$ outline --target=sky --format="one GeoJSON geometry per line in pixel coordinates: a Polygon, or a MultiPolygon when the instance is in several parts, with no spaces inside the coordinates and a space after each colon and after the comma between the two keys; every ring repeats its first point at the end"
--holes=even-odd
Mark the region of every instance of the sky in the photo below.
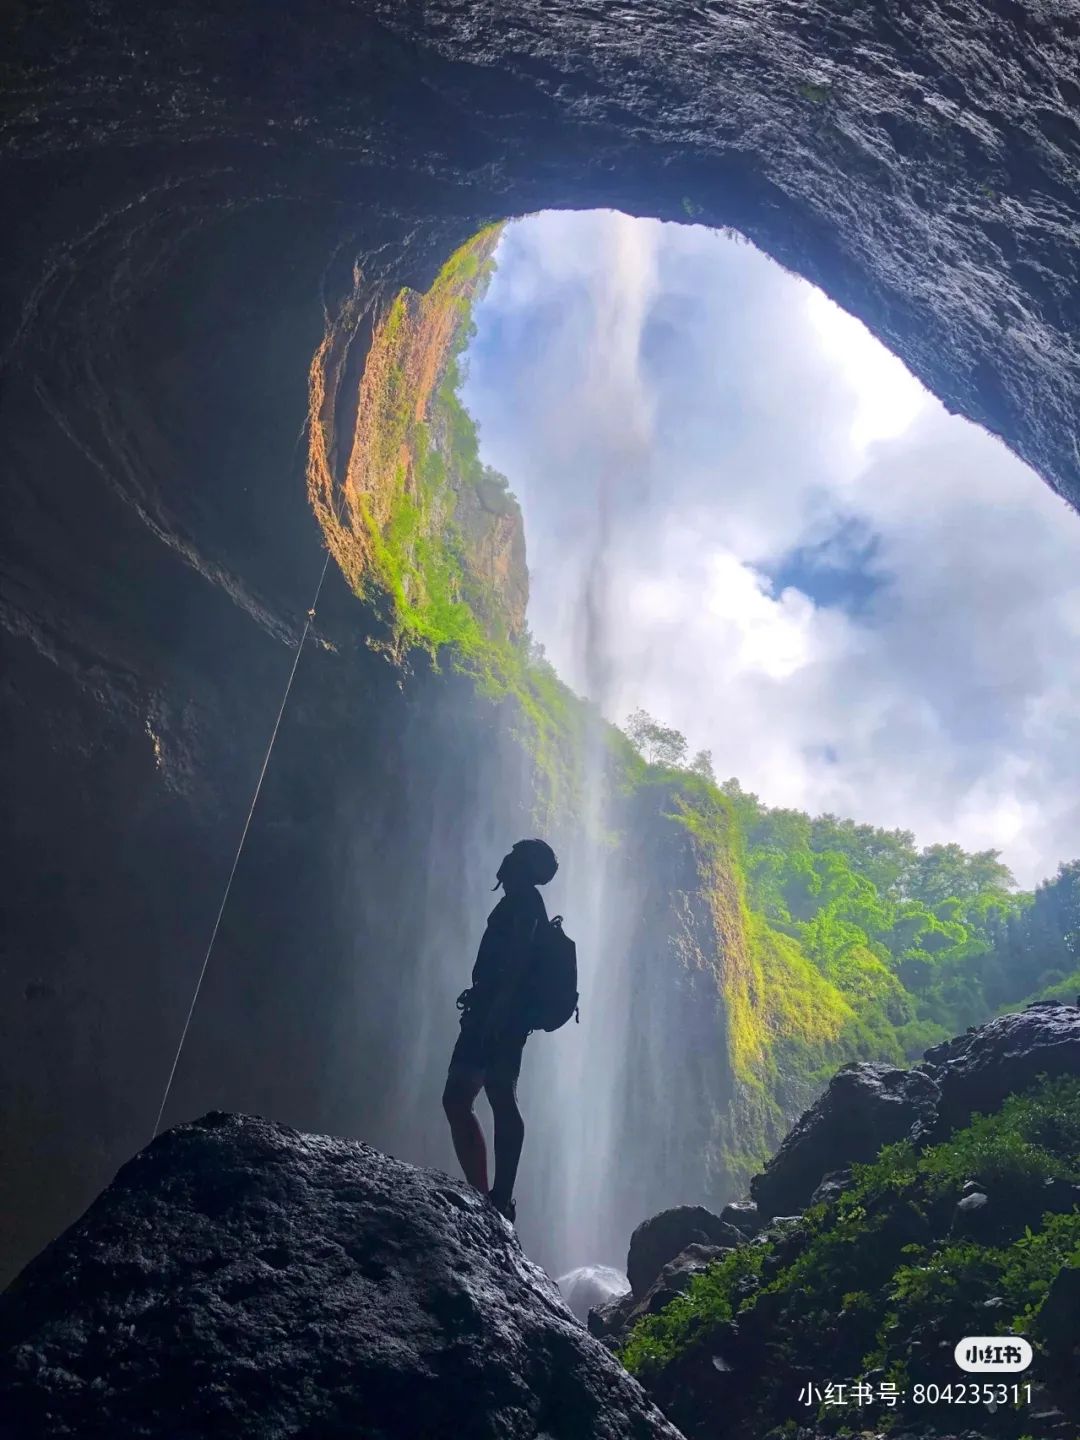
{"type": "Polygon", "coordinates": [[[635,219],[613,212],[548,212],[509,224],[497,252],[498,268],[477,313],[463,399],[479,426],[481,457],[507,476],[523,507],[530,577],[529,627],[562,677],[618,724],[639,705],[711,754],[718,779],[734,776],[766,803],[911,830],[921,845],[955,840],[969,850],[995,848],[1027,888],[1080,854],[1080,518],[998,440],[944,409],[860,323],[746,243],[699,227],[635,219]]]}

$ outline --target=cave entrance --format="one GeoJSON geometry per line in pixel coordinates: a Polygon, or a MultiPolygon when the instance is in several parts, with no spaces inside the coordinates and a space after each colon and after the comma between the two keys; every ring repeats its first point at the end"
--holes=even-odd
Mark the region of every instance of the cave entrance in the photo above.
{"type": "Polygon", "coordinates": [[[1062,704],[1074,647],[1080,527],[1045,485],[994,436],[948,411],[860,322],[734,232],[597,211],[549,211],[483,230],[452,255],[424,296],[400,292],[377,327],[361,385],[355,436],[345,475],[346,517],[329,521],[330,474],[312,492],[346,575],[397,611],[399,643],[480,653],[484,630],[553,666],[557,676],[617,724],[642,707],[675,737],[657,751],[710,775],[717,764],[772,806],[835,813],[978,850],[1000,850],[1023,885],[1035,884],[1078,846],[1077,817],[1065,782],[1080,735],[1074,710],[1062,704]],[[464,573],[441,541],[451,531],[464,545],[464,573]]]}
{"type": "MultiPolygon", "coordinates": [[[[1046,488],[992,437],[943,408],[861,324],[735,235],[608,212],[558,211],[482,230],[451,253],[426,291],[390,294],[376,314],[354,410],[327,445],[324,401],[334,328],[311,373],[324,424],[313,429],[309,491],[337,564],[386,627],[378,643],[402,661],[419,652],[474,677],[490,743],[465,761],[479,791],[514,794],[561,857],[552,899],[581,948],[582,1023],[532,1046],[527,1184],[536,1187],[534,1241],[561,1266],[621,1263],[611,1238],[688,1195],[713,1205],[735,1193],[830,1064],[858,1057],[902,1063],[995,1009],[1074,984],[1069,950],[1024,946],[1021,917],[1037,898],[1016,889],[1043,880],[1078,841],[1063,781],[1080,734],[1060,689],[1062,655],[1071,654],[1080,527],[1046,488]]],[[[444,921],[419,928],[404,1012],[429,1014],[435,988],[451,993],[473,934],[464,910],[453,946],[444,921]]],[[[476,815],[458,803],[451,813],[455,850],[479,862],[496,826],[518,825],[524,809],[476,815]]],[[[438,813],[425,769],[420,812],[425,836],[438,813]]],[[[429,1061],[406,1040],[404,1072],[417,1075],[429,1061]]],[[[392,1123],[420,1134],[424,1119],[401,1106],[392,1123]]],[[[1042,897],[1072,893],[1064,871],[1042,897]]],[[[440,749],[424,748],[440,777],[440,749]]]]}

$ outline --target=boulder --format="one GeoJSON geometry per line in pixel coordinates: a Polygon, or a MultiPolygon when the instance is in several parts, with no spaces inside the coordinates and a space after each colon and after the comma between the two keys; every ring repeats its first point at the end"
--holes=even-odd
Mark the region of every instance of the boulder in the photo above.
{"type": "Polygon", "coordinates": [[[985,1192],[972,1191],[961,1198],[955,1207],[949,1234],[959,1238],[968,1238],[983,1241],[988,1240],[993,1232],[995,1220],[994,1208],[985,1192]]]}
{"type": "Polygon", "coordinates": [[[1064,1266],[1054,1279],[1038,1314],[1037,1321],[1039,1347],[1043,1355],[1049,1390],[1055,1402],[1075,1419],[1080,1410],[1080,1266],[1064,1266]]]}
{"type": "Polygon", "coordinates": [[[640,1302],[629,1289],[625,1294],[604,1304],[593,1307],[588,1311],[587,1326],[589,1333],[604,1340],[610,1348],[614,1348],[619,1344],[630,1316],[640,1302]]]}
{"type": "Polygon", "coordinates": [[[729,1252],[730,1247],[693,1244],[664,1266],[643,1299],[636,1304],[624,1320],[624,1333],[642,1317],[658,1313],[679,1295],[687,1292],[694,1277],[704,1272],[710,1264],[729,1252]]]}
{"type": "Polygon", "coordinates": [[[843,1067],[831,1080],[828,1089],[794,1126],[763,1173],[751,1181],[751,1193],[764,1219],[805,1209],[823,1177],[857,1162],[871,1162],[882,1146],[905,1137],[919,1120],[930,1121],[935,1114],[938,1092],[934,1080],[922,1070],[901,1070],[882,1063],[856,1062],[843,1067]]]}
{"type": "Polygon", "coordinates": [[[758,1233],[763,1223],[756,1204],[750,1198],[742,1201],[726,1204],[720,1214],[721,1220],[733,1226],[749,1239],[758,1233]]]}
{"type": "Polygon", "coordinates": [[[967,1123],[972,1114],[995,1112],[1009,1094],[1029,1088],[1040,1075],[1080,1074],[1080,1007],[1059,1001],[1036,1002],[1023,1011],[999,1016],[967,1033],[928,1050],[919,1069],[933,1079],[941,1093],[936,1116],[919,1129],[920,1137],[935,1142],[967,1123]]]}
{"type": "Polygon", "coordinates": [[[701,1206],[681,1206],[663,1211],[638,1225],[631,1237],[627,1263],[627,1273],[633,1294],[639,1299],[644,1298],[663,1267],[694,1243],[732,1248],[745,1243],[745,1236],[718,1215],[701,1206]]]}
{"type": "Polygon", "coordinates": [[[831,1172],[824,1176],[812,1194],[809,1203],[813,1205],[834,1203],[852,1183],[852,1172],[850,1168],[831,1172]]]}
{"type": "Polygon", "coordinates": [[[686,1292],[695,1276],[704,1272],[711,1263],[729,1252],[729,1247],[694,1244],[665,1265],[643,1298],[635,1298],[632,1291],[605,1306],[592,1309],[588,1317],[588,1329],[614,1351],[621,1348],[634,1324],[643,1317],[659,1313],[678,1296],[686,1292]]]}
{"type": "Polygon", "coordinates": [[[590,1437],[678,1440],[678,1433],[613,1357],[571,1316],[554,1283],[524,1255],[513,1230],[478,1193],[447,1175],[406,1165],[358,1142],[305,1134],[255,1117],[213,1113],[164,1133],[127,1164],[85,1214],[24,1270],[0,1300],[1,1440],[203,1440],[314,1436],[321,1440],[574,1440],[590,1437]]]}

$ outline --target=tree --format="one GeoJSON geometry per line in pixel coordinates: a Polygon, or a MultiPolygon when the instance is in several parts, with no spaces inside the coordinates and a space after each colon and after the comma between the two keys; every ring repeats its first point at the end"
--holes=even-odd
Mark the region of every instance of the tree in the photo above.
{"type": "Polygon", "coordinates": [[[678,768],[684,765],[688,747],[687,739],[676,729],[664,726],[640,708],[633,711],[626,721],[626,733],[635,747],[648,763],[671,768],[678,768]]]}
{"type": "Polygon", "coordinates": [[[711,750],[701,750],[694,756],[688,767],[691,772],[699,775],[715,784],[716,779],[713,767],[711,750]]]}
{"type": "Polygon", "coordinates": [[[869,879],[883,896],[894,899],[902,893],[907,877],[918,859],[913,833],[899,829],[887,831],[825,813],[812,821],[810,846],[817,851],[838,851],[848,856],[854,868],[869,879]]]}
{"type": "Polygon", "coordinates": [[[1080,859],[1060,864],[1057,876],[1037,887],[1032,912],[1032,919],[1043,924],[1050,933],[1060,937],[1060,943],[1066,954],[1075,961],[1080,962],[1080,859]]]}
{"type": "Polygon", "coordinates": [[[1008,891],[1015,888],[1015,880],[1006,866],[1000,862],[1000,851],[989,850],[967,854],[957,843],[929,846],[922,851],[906,888],[909,896],[933,908],[953,896],[963,900],[972,899],[986,890],[1008,891]]]}

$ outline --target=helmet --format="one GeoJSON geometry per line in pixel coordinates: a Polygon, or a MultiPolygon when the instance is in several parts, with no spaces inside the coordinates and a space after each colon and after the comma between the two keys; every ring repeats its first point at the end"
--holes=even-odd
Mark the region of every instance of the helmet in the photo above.
{"type": "Polygon", "coordinates": [[[508,869],[512,868],[527,878],[530,883],[540,885],[548,883],[558,870],[558,861],[551,847],[541,839],[533,838],[519,841],[514,844],[510,853],[504,860],[498,871],[496,889],[504,880],[508,869]]]}

